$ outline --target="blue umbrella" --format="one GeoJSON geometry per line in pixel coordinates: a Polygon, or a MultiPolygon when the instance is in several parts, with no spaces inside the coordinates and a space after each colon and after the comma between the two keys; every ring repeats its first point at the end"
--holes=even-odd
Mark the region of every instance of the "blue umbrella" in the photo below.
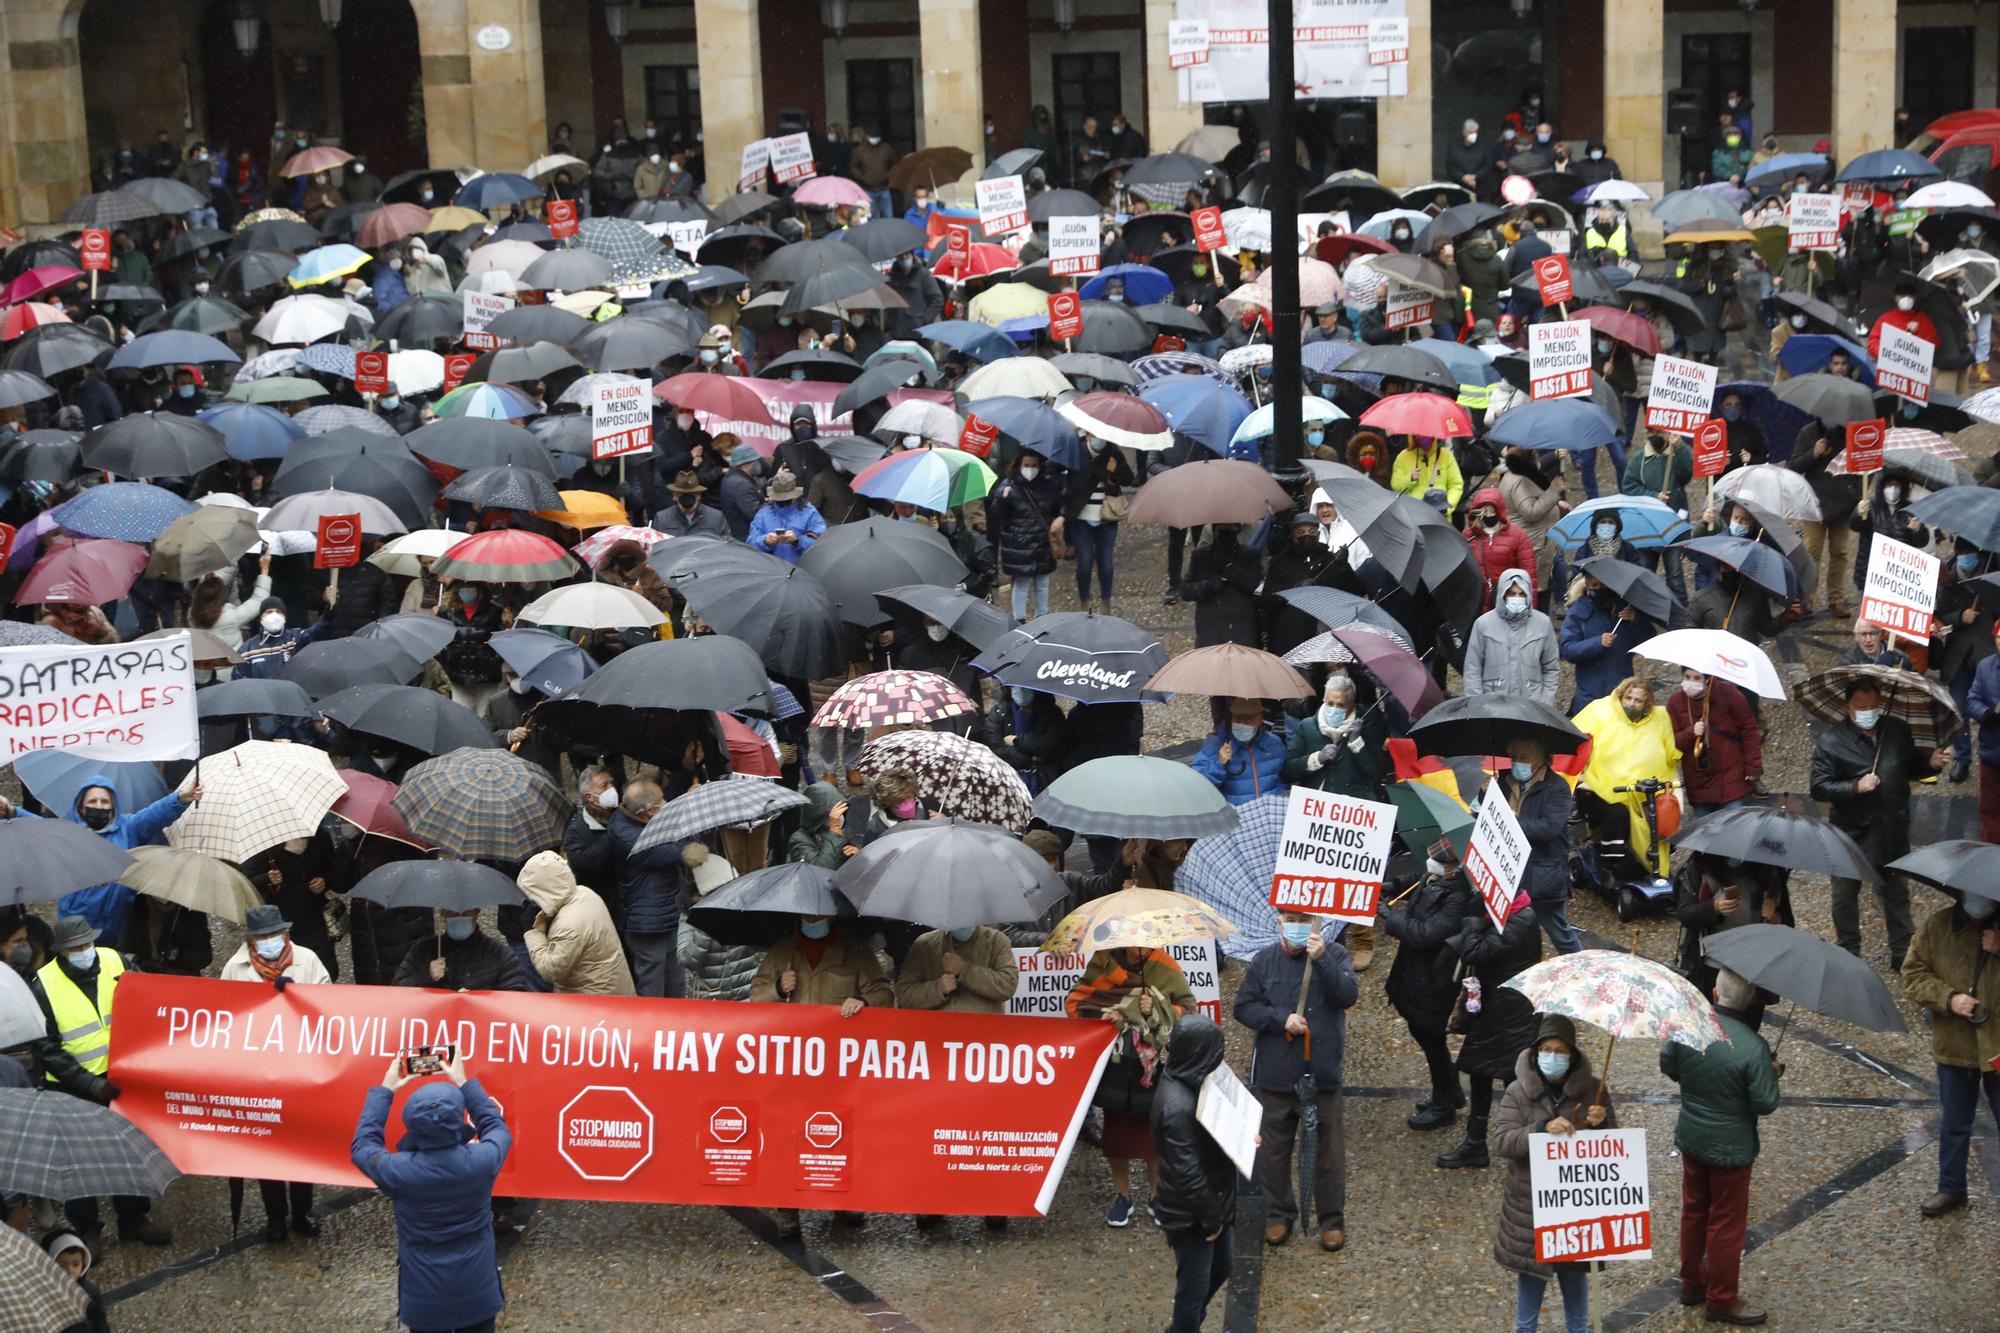
{"type": "Polygon", "coordinates": [[[240,364],[241,358],[225,344],[212,336],[188,330],[169,329],[137,337],[114,354],[108,364],[109,369],[139,369],[185,364],[194,365],[220,363],[240,364]]]}
{"type": "Polygon", "coordinates": [[[524,680],[548,697],[579,684],[596,669],[594,661],[578,646],[562,636],[541,629],[517,628],[495,632],[488,641],[495,653],[524,680]]]}
{"type": "MultiPolygon", "coordinates": [[[[1262,441],[1274,433],[1275,404],[1267,403],[1256,408],[1239,423],[1229,442],[1227,457],[1260,462],[1262,441]]],[[[1309,423],[1348,420],[1348,414],[1323,398],[1308,396],[1301,399],[1302,422],[1309,423]]]]}
{"type": "Polygon", "coordinates": [[[195,511],[197,506],[163,488],[149,483],[124,481],[93,486],[51,512],[56,523],[72,535],[120,540],[143,545],[154,541],[176,518],[195,511]]]}
{"type": "Polygon", "coordinates": [[[1084,454],[1079,434],[1072,424],[1040,400],[1003,396],[983,399],[968,404],[968,412],[995,426],[1020,445],[1064,467],[1073,469],[1083,467],[1084,454]]]}
{"type": "Polygon", "coordinates": [[[481,175],[464,184],[453,199],[453,204],[482,212],[542,198],[543,190],[531,180],[518,174],[501,172],[481,175]]]}
{"type": "Polygon", "coordinates": [[[1049,322],[1047,315],[1033,315],[1014,318],[1003,321],[999,326],[999,332],[1019,343],[1029,343],[1048,328],[1049,322]]]}
{"type": "Polygon", "coordinates": [[[222,432],[230,457],[243,461],[282,459],[293,441],[305,437],[305,432],[284,414],[266,405],[235,402],[225,402],[198,412],[197,418],[222,432]]]}
{"type": "Polygon", "coordinates": [[[1743,402],[1745,417],[1761,431],[1774,461],[1780,461],[1789,456],[1790,445],[1802,428],[1813,420],[1812,416],[1777,397],[1770,384],[1750,381],[1733,381],[1717,385],[1716,404],[1728,393],[1736,393],[1743,402]]]}
{"type": "Polygon", "coordinates": [[[1834,179],[1839,183],[1939,179],[1945,174],[1936,164],[1916,153],[1901,148],[1887,148],[1864,153],[1850,161],[1834,179]]]}
{"type": "Polygon", "coordinates": [[[1641,549],[1658,548],[1686,538],[1691,530],[1677,512],[1653,496],[1626,496],[1621,494],[1601,497],[1581,504],[1551,527],[1550,532],[1566,551],[1574,551],[1586,545],[1597,513],[1616,511],[1622,527],[1622,539],[1641,549]]]}
{"type": "Polygon", "coordinates": [[[1185,436],[1215,453],[1226,457],[1230,442],[1243,421],[1251,415],[1252,405],[1237,388],[1220,386],[1207,375],[1184,374],[1143,381],[1138,390],[1138,396],[1158,409],[1168,420],[1174,432],[1185,436]]]}
{"type": "Polygon", "coordinates": [[[1788,373],[1795,376],[1818,372],[1825,369],[1833,352],[1837,350],[1845,351],[1860,373],[1860,381],[1872,389],[1876,386],[1875,372],[1865,348],[1844,337],[1824,334],[1792,334],[1779,351],[1778,361],[1788,373]]]}
{"type": "Polygon", "coordinates": [[[1175,890],[1210,904],[1237,926],[1237,933],[1222,940],[1223,951],[1233,958],[1249,958],[1276,940],[1276,917],[1267,901],[1289,799],[1283,791],[1264,795],[1236,808],[1239,821],[1235,830],[1195,840],[1175,877],[1175,890]]]}
{"type": "Polygon", "coordinates": [[[1712,534],[1678,543],[1680,549],[1706,558],[1734,569],[1775,597],[1792,598],[1796,596],[1797,576],[1781,553],[1759,541],[1722,534],[1712,534]]]}
{"type": "Polygon", "coordinates": [[[938,342],[974,359],[985,362],[1016,355],[1018,350],[1008,339],[990,326],[967,320],[944,320],[921,326],[915,332],[920,336],[938,342]]]}
{"type": "Polygon", "coordinates": [[[1434,338],[1423,338],[1408,344],[1410,348],[1427,353],[1445,364],[1460,385],[1483,387],[1502,381],[1499,372],[1493,367],[1492,359],[1479,349],[1462,343],[1434,338]]]}
{"type": "Polygon", "coordinates": [[[1131,263],[1124,263],[1105,268],[1079,289],[1079,295],[1086,300],[1105,299],[1107,284],[1114,277],[1124,282],[1125,304],[1141,305],[1170,299],[1173,289],[1172,281],[1165,273],[1148,265],[1131,263]]]}
{"type": "Polygon", "coordinates": [[[1954,486],[1915,500],[1908,507],[1909,512],[1924,522],[1963,538],[1988,551],[2000,551],[2000,491],[1985,487],[1954,486]]]}
{"type": "Polygon", "coordinates": [[[115,762],[81,757],[61,751],[43,750],[20,754],[12,765],[23,786],[46,807],[60,816],[72,810],[78,796],[90,778],[109,777],[116,799],[118,813],[132,813],[158,800],[169,792],[166,784],[155,765],[145,762],[115,762]]]}
{"type": "Polygon", "coordinates": [[[1143,380],[1157,379],[1180,374],[1194,374],[1205,375],[1228,387],[1235,387],[1235,378],[1229,374],[1214,360],[1193,352],[1179,351],[1158,353],[1140,357],[1131,362],[1132,370],[1143,380]]]}
{"type": "Polygon", "coordinates": [[[290,287],[297,288],[319,285],[344,277],[357,271],[371,260],[369,253],[349,244],[341,243],[321,247],[304,254],[286,277],[290,287]]]}
{"type": "Polygon", "coordinates": [[[1831,169],[1831,161],[1822,154],[1807,152],[1781,153],[1753,168],[1744,182],[1753,188],[1766,184],[1773,185],[1792,178],[1804,171],[1813,182],[1822,181],[1831,169]]]}
{"type": "Polygon", "coordinates": [[[738,288],[750,284],[748,277],[736,269],[721,265],[704,265],[686,280],[690,293],[727,288],[738,288]]]}
{"type": "Polygon", "coordinates": [[[1350,357],[1362,350],[1363,344],[1344,339],[1328,339],[1303,346],[1301,354],[1302,364],[1308,369],[1323,376],[1333,372],[1350,357]]]}
{"type": "Polygon", "coordinates": [[[1586,398],[1573,397],[1525,402],[1502,413],[1489,432],[1490,441],[1498,444],[1538,450],[1583,449],[1611,443],[1618,438],[1619,424],[1611,415],[1586,398]]]}
{"type": "Polygon", "coordinates": [[[297,353],[296,362],[298,367],[341,378],[352,379],[355,374],[355,349],[349,344],[337,342],[325,342],[308,345],[297,353]]]}

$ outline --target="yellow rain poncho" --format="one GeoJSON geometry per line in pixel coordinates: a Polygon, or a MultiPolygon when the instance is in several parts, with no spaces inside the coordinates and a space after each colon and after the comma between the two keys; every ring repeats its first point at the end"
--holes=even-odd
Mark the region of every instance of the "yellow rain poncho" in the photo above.
{"type": "Polygon", "coordinates": [[[1616,794],[1613,789],[1649,777],[1664,781],[1675,781],[1681,757],[1666,708],[1657,704],[1641,719],[1633,722],[1615,691],[1592,702],[1571,720],[1592,739],[1592,753],[1579,785],[1608,803],[1627,805],[1631,818],[1630,847],[1635,856],[1644,857],[1652,847],[1644,815],[1643,801],[1638,793],[1616,794]]]}

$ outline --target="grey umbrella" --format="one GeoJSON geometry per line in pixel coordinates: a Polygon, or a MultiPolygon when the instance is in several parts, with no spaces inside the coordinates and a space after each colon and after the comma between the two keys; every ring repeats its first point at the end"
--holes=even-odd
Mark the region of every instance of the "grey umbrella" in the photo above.
{"type": "Polygon", "coordinates": [[[468,708],[435,691],[414,686],[362,684],[343,689],[320,699],[320,712],[354,731],[388,740],[431,757],[459,749],[498,748],[499,742],[484,722],[468,708]]]}
{"type": "Polygon", "coordinates": [[[454,480],[441,494],[448,500],[460,500],[482,508],[495,508],[528,511],[561,509],[562,502],[554,483],[545,473],[506,464],[469,472],[454,480]]]}
{"type": "Polygon", "coordinates": [[[13,1050],[46,1036],[46,1022],[39,1005],[24,979],[11,967],[0,968],[0,1050],[13,1050]]]}
{"type": "Polygon", "coordinates": [[[507,421],[467,416],[437,419],[404,437],[408,448],[423,458],[467,471],[509,464],[542,471],[553,477],[553,466],[546,448],[531,431],[507,421]]]}
{"type": "Polygon", "coordinates": [[[1010,175],[1023,174],[1043,158],[1044,150],[1024,147],[1004,152],[993,159],[981,172],[980,179],[985,180],[999,179],[1010,175]]]}
{"type": "Polygon", "coordinates": [[[1962,892],[1969,889],[1991,896],[2000,888],[2000,845],[1973,839],[1950,839],[1929,844],[1890,863],[1887,868],[1918,879],[1949,892],[1962,892]]]}
{"type": "Polygon", "coordinates": [[[53,901],[73,891],[118,880],[131,865],[134,858],[109,840],[67,820],[14,818],[0,822],[0,905],[53,901]]]}
{"type": "Polygon", "coordinates": [[[1773,392],[1780,400],[1819,419],[1822,423],[1832,426],[1873,419],[1877,416],[1874,399],[1867,386],[1853,380],[1822,373],[1813,373],[1787,379],[1774,387],[1773,392]]]}
{"type": "Polygon", "coordinates": [[[37,1089],[0,1088],[0,1190],[52,1199],[71,1199],[101,1195],[159,1197],[180,1174],[163,1152],[142,1130],[108,1108],[78,1098],[49,1095],[37,1089]]]}
{"type": "Polygon", "coordinates": [[[562,343],[571,342],[591,327],[591,322],[583,317],[557,306],[543,304],[516,306],[493,318],[487,332],[525,344],[540,340],[562,343]]]}
{"type": "Polygon", "coordinates": [[[628,314],[596,325],[570,342],[570,348],[584,365],[597,372],[644,371],[665,360],[692,355],[695,343],[681,330],[661,321],[628,314]]]}
{"type": "Polygon", "coordinates": [[[791,932],[800,916],[853,917],[856,910],[832,885],[832,871],[809,863],[795,862],[747,872],[706,896],[688,911],[689,923],[721,942],[765,948],[791,932]]]}
{"type": "Polygon", "coordinates": [[[84,437],[81,450],[83,465],[129,479],[191,476],[229,457],[222,433],[206,423],[171,413],[138,412],[97,428],[84,437]]]}
{"type": "Polygon", "coordinates": [[[402,685],[419,675],[423,666],[392,644],[383,641],[352,638],[314,642],[299,650],[281,670],[280,678],[297,684],[318,699],[361,684],[402,685]]]}
{"type": "Polygon", "coordinates": [[[733,194],[720,201],[712,210],[714,218],[719,227],[730,226],[755,213],[779,203],[777,198],[763,191],[754,189],[733,194]]]}
{"type": "Polygon", "coordinates": [[[779,309],[780,317],[795,316],[818,307],[836,306],[867,294],[871,300],[882,299],[881,308],[906,307],[906,302],[885,285],[884,276],[868,262],[859,264],[829,265],[798,280],[792,285],[779,309]]]}
{"type": "Polygon", "coordinates": [[[114,190],[85,195],[70,206],[61,217],[62,223],[93,228],[105,228],[143,219],[164,216],[172,212],[140,194],[114,190]]]}
{"type": "Polygon", "coordinates": [[[766,777],[734,773],[725,780],[701,783],[667,803],[649,820],[634,845],[634,851],[642,851],[661,844],[679,842],[717,829],[765,823],[784,811],[808,804],[806,796],[766,777]]]}
{"type": "Polygon", "coordinates": [[[387,616],[356,631],[353,637],[361,639],[381,639],[397,647],[413,659],[421,663],[435,656],[455,639],[456,631],[452,624],[442,617],[425,612],[410,612],[387,616]]]}
{"type": "Polygon", "coordinates": [[[868,368],[839,392],[835,399],[832,411],[837,416],[850,413],[856,409],[883,398],[896,389],[920,382],[926,371],[922,363],[899,356],[893,356],[868,368]]]}
{"type": "Polygon", "coordinates": [[[1135,387],[1140,380],[1126,363],[1098,353],[1090,352],[1071,352],[1052,357],[1050,364],[1073,381],[1082,376],[1094,378],[1101,387],[1135,387]]]}
{"type": "Polygon", "coordinates": [[[517,906],[525,900],[514,879],[474,860],[416,860],[394,861],[368,873],[351,889],[351,896],[394,908],[428,908],[459,912],[491,906],[517,906]]]}
{"type": "Polygon", "coordinates": [[[951,633],[971,644],[975,651],[983,651],[1006,633],[1010,625],[1008,617],[996,607],[959,589],[931,584],[916,584],[881,590],[875,594],[879,601],[903,606],[941,624],[951,633]]]}
{"type": "Polygon", "coordinates": [[[258,716],[306,717],[313,713],[312,700],[296,682],[273,678],[239,678],[203,688],[196,692],[197,711],[200,718],[234,718],[258,716]]]}
{"type": "Polygon", "coordinates": [[[120,187],[120,191],[141,197],[157,211],[169,214],[182,214],[193,210],[207,207],[210,201],[209,195],[181,181],[165,176],[142,177],[120,187]]]}
{"type": "Polygon", "coordinates": [[[567,349],[552,341],[541,341],[518,347],[503,348],[486,354],[468,370],[467,379],[531,386],[538,380],[578,366],[579,362],[567,349]]]}
{"type": "Polygon", "coordinates": [[[1731,859],[1877,883],[1881,878],[1865,854],[1849,835],[1805,809],[1793,809],[1788,802],[1776,806],[1746,805],[1714,811],[1684,826],[1674,845],[1681,849],[1731,859]]]}
{"type": "Polygon", "coordinates": [[[1705,958],[1807,1010],[1873,1031],[1903,1031],[1908,1029],[1887,987],[1869,964],[1815,935],[1780,924],[1758,923],[1716,931],[1704,938],[1705,958]]]}
{"type": "Polygon", "coordinates": [[[590,250],[578,248],[549,251],[528,265],[521,275],[522,285],[538,290],[580,291],[606,285],[611,280],[611,264],[590,250]]]}
{"type": "Polygon", "coordinates": [[[836,872],[832,884],[863,914],[946,930],[993,923],[1033,921],[1062,899],[1065,889],[1044,861],[1006,828],[952,818],[905,821],[880,834],[836,872]]]}
{"type": "Polygon", "coordinates": [[[788,285],[802,281],[826,269],[847,265],[870,266],[870,261],[862,251],[835,236],[818,240],[799,242],[783,246],[771,254],[751,272],[752,280],[765,285],[788,285]]]}
{"type": "Polygon", "coordinates": [[[1067,771],[1034,799],[1033,814],[1053,826],[1089,834],[1134,838],[1176,839],[1197,838],[1235,830],[1239,815],[1213,785],[1185,765],[1150,756],[1116,755],[1090,760],[1067,771]]]}

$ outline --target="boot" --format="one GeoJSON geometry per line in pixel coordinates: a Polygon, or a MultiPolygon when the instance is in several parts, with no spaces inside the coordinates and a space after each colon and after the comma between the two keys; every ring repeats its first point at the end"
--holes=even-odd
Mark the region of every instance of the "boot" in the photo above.
{"type": "Polygon", "coordinates": [[[1487,1117],[1473,1116],[1467,1118],[1465,1139],[1459,1146],[1439,1156],[1434,1164],[1441,1169],[1474,1168],[1487,1168],[1492,1163],[1486,1143],[1487,1117]]]}
{"type": "Polygon", "coordinates": [[[1956,759],[1949,772],[1948,779],[1952,784],[1961,783],[1967,780],[1970,771],[1968,761],[1964,759],[1956,759]]]}
{"type": "Polygon", "coordinates": [[[290,1219],[290,1230],[307,1239],[317,1238],[321,1233],[321,1224],[308,1213],[296,1213],[290,1219]]]}
{"type": "Polygon", "coordinates": [[[1967,1201],[1965,1195],[1940,1191],[1927,1199],[1920,1206],[1921,1214],[1926,1218],[1935,1218],[1940,1217],[1965,1206],[1967,1201]]]}
{"type": "Polygon", "coordinates": [[[1358,973],[1366,970],[1371,965],[1375,950],[1375,927],[1350,924],[1341,938],[1350,951],[1353,970],[1358,973]]]}
{"type": "Polygon", "coordinates": [[[1406,1118],[1406,1125],[1413,1130],[1426,1131],[1447,1126],[1458,1120],[1457,1107],[1432,1100],[1416,1113],[1406,1118]]]}
{"type": "Polygon", "coordinates": [[[163,1247],[171,1243],[173,1233],[148,1217],[129,1227],[120,1226],[120,1236],[122,1240],[128,1240],[155,1247],[163,1247]]]}

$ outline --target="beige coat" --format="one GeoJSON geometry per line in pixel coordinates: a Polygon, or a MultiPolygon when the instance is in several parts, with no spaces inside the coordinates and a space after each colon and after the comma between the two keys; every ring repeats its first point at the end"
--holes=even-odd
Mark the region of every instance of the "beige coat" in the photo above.
{"type": "MultiPolygon", "coordinates": [[[[292,945],[292,958],[283,975],[291,981],[303,984],[332,984],[332,979],[324,965],[312,950],[294,941],[292,945]]],[[[237,950],[222,966],[218,974],[218,979],[231,981],[263,982],[250,958],[248,940],[238,945],[237,950]]]]}
{"type": "Polygon", "coordinates": [[[778,1002],[785,999],[778,991],[778,980],[786,970],[797,972],[797,986],[792,1002],[837,1005],[850,998],[860,998],[870,1006],[887,1008],[894,1006],[894,995],[872,950],[840,926],[835,927],[819,964],[815,967],[806,956],[796,932],[779,941],[767,952],[752,983],[749,998],[753,1002],[778,1002]]]}
{"type": "Polygon", "coordinates": [[[558,853],[545,851],[528,860],[517,880],[521,889],[542,911],[523,937],[536,970],[560,993],[633,996],[636,991],[617,931],[601,898],[593,890],[578,884],[566,861],[558,853]]]}
{"type": "Polygon", "coordinates": [[[944,930],[935,930],[918,937],[907,954],[894,989],[898,1008],[963,1012],[1002,1013],[1018,985],[1018,973],[1010,939],[996,928],[981,926],[969,941],[960,944],[944,930]],[[946,996],[941,987],[947,953],[955,953],[963,962],[954,993],[946,996]]]}
{"type": "Polygon", "coordinates": [[[1550,528],[1561,516],[1558,493],[1551,487],[1538,486],[1531,478],[1513,472],[1502,464],[1498,485],[1507,506],[1508,516],[1529,534],[1536,557],[1536,587],[1547,589],[1558,544],[1548,534],[1550,528]]]}
{"type": "Polygon", "coordinates": [[[658,163],[642,159],[634,174],[633,185],[636,198],[640,200],[658,199],[662,196],[668,173],[664,160],[658,163]]]}
{"type": "Polygon", "coordinates": [[[2000,961],[1981,957],[1981,931],[1972,925],[1957,906],[1937,911],[1919,927],[1901,972],[1909,998],[1931,1011],[1934,1060],[1938,1065],[1984,1070],[2000,1051],[2000,1024],[1970,1021],[1949,1012],[1950,997],[1961,992],[1979,1000],[1986,1017],[2000,1000],[2000,961]]]}

